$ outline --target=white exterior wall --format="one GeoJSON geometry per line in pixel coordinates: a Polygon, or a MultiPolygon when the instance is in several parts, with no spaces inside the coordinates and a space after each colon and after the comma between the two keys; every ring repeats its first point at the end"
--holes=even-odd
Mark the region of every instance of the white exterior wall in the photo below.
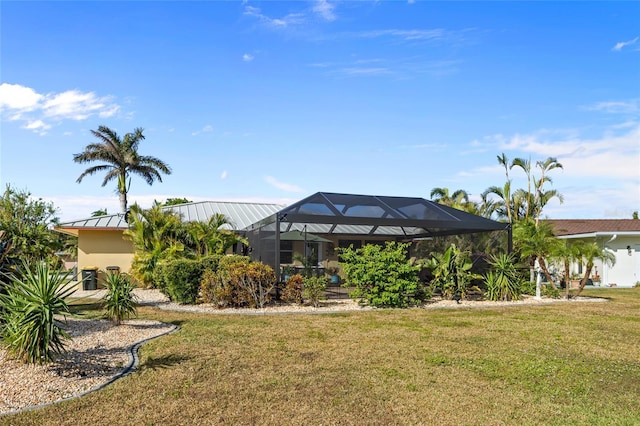
{"type": "MultiPolygon", "coordinates": [[[[599,235],[595,239],[600,246],[605,248],[615,256],[617,262],[612,266],[604,265],[600,259],[596,259],[594,263],[594,267],[591,273],[591,279],[595,276],[597,272],[601,279],[600,286],[633,287],[636,282],[640,281],[640,236],[619,235],[612,240],[613,235],[599,235]]],[[[571,273],[579,273],[580,267],[576,264],[572,264],[570,269],[571,273]]],[[[577,238],[589,242],[595,241],[592,236],[585,238],[577,238]]],[[[581,269],[584,273],[584,264],[581,269]]],[[[594,284],[599,285],[596,281],[594,284]]]]}

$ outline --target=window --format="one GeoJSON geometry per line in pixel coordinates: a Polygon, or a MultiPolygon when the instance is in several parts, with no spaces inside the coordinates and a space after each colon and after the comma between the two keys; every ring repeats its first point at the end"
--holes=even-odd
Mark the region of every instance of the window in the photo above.
{"type": "Polygon", "coordinates": [[[293,242],[288,240],[280,240],[280,263],[289,264],[293,263],[293,242]]]}

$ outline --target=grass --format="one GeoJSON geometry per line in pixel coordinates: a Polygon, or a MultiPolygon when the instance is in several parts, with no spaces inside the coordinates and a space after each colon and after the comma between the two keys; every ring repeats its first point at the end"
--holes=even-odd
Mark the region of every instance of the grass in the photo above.
{"type": "Polygon", "coordinates": [[[355,313],[321,315],[217,316],[161,311],[146,307],[139,309],[139,317],[179,323],[181,330],[145,344],[141,350],[141,366],[135,373],[97,393],[30,412],[0,418],[0,424],[48,424],[134,424],[346,424],[529,425],[638,425],[640,418],[637,405],[640,397],[640,289],[595,289],[584,294],[610,298],[608,303],[567,303],[542,306],[444,310],[383,310],[355,313]]]}

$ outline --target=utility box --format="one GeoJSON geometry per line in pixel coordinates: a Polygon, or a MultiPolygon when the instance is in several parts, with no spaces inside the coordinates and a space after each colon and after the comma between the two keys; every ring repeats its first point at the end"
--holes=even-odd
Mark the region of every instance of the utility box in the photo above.
{"type": "Polygon", "coordinates": [[[107,265],[106,270],[109,273],[116,274],[120,273],[120,267],[118,266],[108,266],[107,265]]]}
{"type": "Polygon", "coordinates": [[[97,268],[88,268],[82,270],[81,276],[82,280],[82,290],[97,290],[97,268]]]}

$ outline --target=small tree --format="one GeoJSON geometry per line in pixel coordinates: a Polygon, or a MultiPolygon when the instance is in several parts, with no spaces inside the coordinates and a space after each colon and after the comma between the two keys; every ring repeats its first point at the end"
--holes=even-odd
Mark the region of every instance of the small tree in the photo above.
{"type": "Polygon", "coordinates": [[[413,264],[407,257],[408,244],[388,242],[383,246],[368,244],[359,249],[347,248],[339,249],[341,263],[345,277],[344,287],[355,287],[350,296],[355,299],[364,300],[373,307],[405,307],[414,304],[418,301],[419,286],[418,273],[419,267],[413,264]]]}
{"type": "Polygon", "coordinates": [[[596,242],[589,242],[591,243],[586,243],[580,246],[579,254],[582,261],[586,263],[585,273],[580,283],[580,286],[574,297],[578,297],[583,290],[588,280],[594,265],[595,259],[601,259],[606,264],[612,266],[614,265],[616,259],[613,253],[610,252],[604,248],[600,247],[596,242]]]}

